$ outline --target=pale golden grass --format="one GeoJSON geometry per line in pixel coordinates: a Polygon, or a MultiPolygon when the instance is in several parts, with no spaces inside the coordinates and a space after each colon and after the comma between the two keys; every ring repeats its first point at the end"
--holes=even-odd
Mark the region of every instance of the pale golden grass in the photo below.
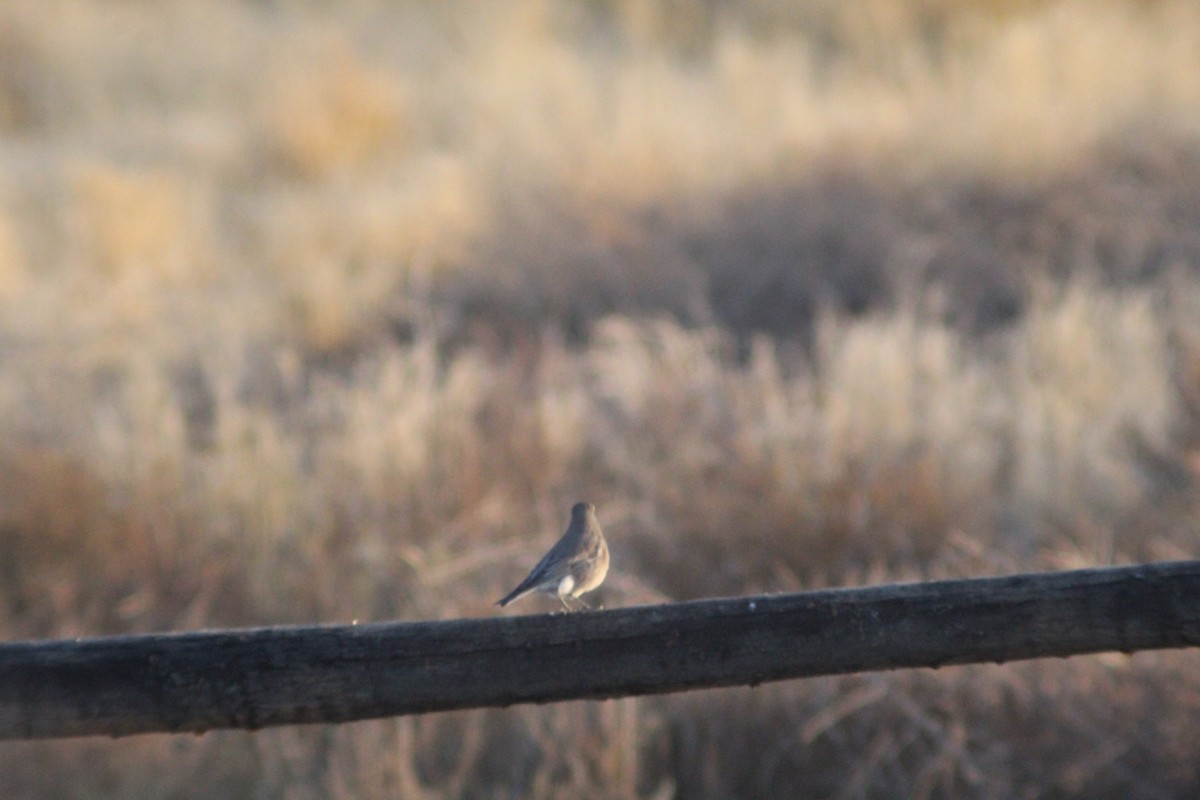
{"type": "Polygon", "coordinates": [[[336,172],[353,170],[378,158],[387,149],[404,149],[406,106],[402,85],[394,73],[364,65],[342,40],[335,39],[326,47],[309,48],[303,54],[291,52],[270,62],[271,69],[262,100],[261,142],[281,169],[306,179],[322,179],[336,172]]]}
{"type": "MultiPolygon", "coordinates": [[[[809,369],[786,368],[774,344],[761,339],[745,366],[737,366],[721,333],[614,317],[602,322],[582,352],[546,339],[536,368],[466,350],[447,360],[428,339],[382,349],[344,378],[311,376],[302,387],[286,350],[253,365],[233,353],[209,354],[192,383],[181,382],[177,366],[143,359],[126,363],[118,387],[103,398],[79,396],[40,409],[66,418],[46,428],[71,435],[78,470],[101,487],[107,513],[166,515],[146,532],[164,553],[198,546],[192,525],[214,546],[234,548],[250,576],[262,569],[265,582],[256,609],[273,605],[270,579],[284,553],[328,536],[348,537],[342,555],[374,565],[415,544],[425,557],[452,552],[480,534],[455,525],[454,515],[476,509],[494,522],[512,514],[511,531],[556,527],[565,499],[598,482],[648,547],[711,535],[723,559],[741,538],[723,527],[744,503],[774,502],[792,525],[762,511],[752,516],[798,546],[866,548],[839,568],[840,575],[873,549],[890,559],[892,546],[932,552],[909,536],[935,536],[935,545],[952,532],[953,518],[984,498],[1021,509],[1033,520],[1088,508],[1102,518],[1136,506],[1148,491],[1126,443],[1131,434],[1160,448],[1179,420],[1163,330],[1145,292],[1109,292],[1072,285],[1057,300],[1047,300],[1001,340],[980,344],[904,310],[855,321],[830,316],[819,323],[817,359],[809,369]],[[663,516],[686,515],[689,536],[658,535],[663,516]],[[519,508],[529,492],[554,499],[535,518],[519,508]],[[933,495],[914,507],[911,490],[927,481],[933,495]],[[804,529],[829,514],[839,515],[836,529],[804,529]],[[246,392],[280,393],[281,402],[247,400],[246,392]],[[899,524],[894,543],[872,538],[899,524]],[[196,391],[210,409],[197,411],[196,391]]],[[[815,567],[838,567],[839,559],[789,547],[762,555],[805,576],[815,567]]],[[[77,527],[49,519],[19,525],[78,536],[77,527]]],[[[38,402],[37,385],[9,390],[16,403],[38,402]]],[[[991,526],[977,505],[969,527],[977,535],[991,526]]],[[[702,584],[686,591],[665,584],[659,589],[675,597],[703,593],[702,584]]],[[[357,614],[351,603],[316,613],[357,614]]],[[[1105,548],[1094,561],[1121,556],[1105,548]]],[[[778,576],[761,574],[765,589],[778,576]]]]}
{"type": "MultiPolygon", "coordinates": [[[[602,503],[622,578],[603,590],[609,604],[925,575],[970,574],[1125,560],[1116,526],[1152,499],[1128,477],[1137,464],[1119,457],[1124,430],[1155,436],[1178,418],[1170,389],[1141,363],[1165,335],[1144,294],[1071,286],[996,341],[978,342],[903,310],[855,321],[831,316],[820,322],[818,359],[798,371],[766,340],[739,366],[721,332],[610,317],[581,351],[544,339],[537,368],[467,350],[447,360],[427,340],[383,349],[349,376],[321,378],[307,389],[288,385],[287,357],[254,369],[217,356],[198,367],[213,406],[205,421],[188,420],[189,399],[167,365],[141,363],[105,402],[78,396],[73,413],[93,407],[94,420],[65,453],[7,449],[5,465],[5,623],[10,636],[41,636],[268,622],[447,617],[490,613],[488,605],[556,531],[568,498],[587,494],[602,503]],[[1002,475],[1049,468],[1054,504],[1087,513],[1104,494],[1106,518],[1055,523],[1042,509],[1048,489],[1002,475]],[[283,406],[246,401],[238,387],[246,380],[283,386],[283,406]],[[1050,405],[1058,415],[1056,437],[1023,437],[1022,427],[1050,405]],[[1030,359],[1062,360],[1080,366],[1049,385],[1030,359]],[[1127,402],[1128,374],[1145,375],[1144,403],[1127,402]],[[188,425],[211,424],[206,447],[189,444],[188,425]],[[1007,507],[1026,515],[1012,532],[996,528],[1007,507]],[[1115,326],[1096,325],[1080,305],[1103,310],[1115,326]],[[1116,337],[1148,347],[1113,346],[1116,337]],[[846,412],[861,406],[857,427],[846,412]]],[[[225,736],[207,737],[174,756],[151,739],[106,745],[59,745],[60,766],[86,785],[98,756],[114,770],[138,769],[136,753],[207,776],[193,787],[172,771],[146,765],[150,789],[113,790],[112,796],[184,795],[229,779],[272,792],[318,797],[456,796],[513,787],[536,796],[646,797],[677,786],[687,794],[769,796],[791,780],[813,780],[813,791],[872,797],[901,786],[912,796],[1002,796],[995,787],[1187,786],[1187,767],[1149,748],[1196,716],[1183,693],[1198,691],[1186,670],[1163,685],[1156,677],[1188,657],[1146,655],[1129,662],[1101,660],[820,681],[756,690],[754,705],[698,705],[689,697],[471,714],[257,735],[251,765],[227,752],[225,736]],[[1096,733],[1096,696],[1128,710],[1096,733]],[[878,687],[852,707],[836,711],[865,681],[878,687]],[[1155,772],[1125,766],[1131,750],[1155,772]],[[1067,746],[1086,731],[1094,747],[1067,746]],[[1033,729],[1047,748],[1030,750],[1033,729]]],[[[10,771],[11,790],[35,795],[33,776],[10,771]]],[[[1190,283],[1178,302],[1191,305],[1200,289],[1190,283]]]]}
{"type": "MultiPolygon", "coordinates": [[[[69,230],[82,240],[73,249],[92,254],[100,271],[110,280],[119,280],[130,272],[160,271],[167,274],[178,270],[181,253],[191,256],[204,251],[190,236],[183,188],[179,179],[161,172],[138,173],[119,169],[111,164],[85,164],[76,167],[70,179],[70,195],[78,206],[68,221],[69,230]]],[[[201,282],[203,275],[188,275],[189,282],[201,282]]]]}
{"type": "MultiPolygon", "coordinates": [[[[1192,3],[1064,2],[751,4],[737,11],[683,3],[296,3],[269,10],[233,2],[112,3],[14,0],[0,8],[0,530],[0,635],[28,638],[222,626],[480,616],[559,532],[571,501],[596,501],[615,556],[601,599],[610,606],[749,592],[1196,556],[1200,435],[1200,289],[1189,143],[1200,129],[1200,13],[1192,3]],[[922,282],[941,265],[946,277],[1011,289],[1015,313],[973,328],[970,293],[922,282]],[[1138,156],[1125,161],[1095,151],[1129,144],[1138,156]]],[[[1185,652],[832,678],[745,690],[444,715],[325,728],[5,746],[0,752],[0,793],[15,797],[882,797],[1194,796],[1200,692],[1194,655],[1185,652]]]]}
{"type": "Polygon", "coordinates": [[[962,168],[1008,174],[1031,174],[1074,157],[1087,147],[1151,121],[1194,134],[1200,124],[1197,107],[1200,18],[1194,6],[1176,3],[1140,8],[1118,3],[1052,3],[1024,15],[998,18],[967,13],[947,19],[938,44],[930,49],[900,3],[860,3],[840,11],[839,34],[856,27],[862,40],[844,43],[844,52],[827,60],[802,26],[758,39],[742,33],[736,25],[719,27],[706,44],[708,58],[684,66],[657,46],[633,48],[619,60],[596,60],[586,51],[572,50],[551,35],[555,7],[547,3],[488,29],[481,43],[481,67],[474,98],[488,119],[494,107],[517,107],[523,110],[507,119],[512,128],[485,131],[508,155],[506,164],[530,163],[588,198],[618,196],[635,202],[667,192],[711,191],[750,181],[804,174],[818,164],[845,161],[894,175],[962,168]],[[550,38],[553,47],[531,48],[528,42],[550,38]]]}
{"type": "MultiPolygon", "coordinates": [[[[30,209],[13,221],[47,281],[67,270],[109,269],[154,258],[153,273],[205,275],[221,288],[196,314],[209,315],[231,295],[252,298],[240,319],[267,318],[327,352],[351,345],[394,311],[381,299],[412,281],[412,270],[463,268],[464,244],[493,221],[497,206],[543,214],[535,192],[553,185],[556,202],[579,208],[616,202],[628,206],[770,180],[801,179],[814,168],[852,164],[884,174],[929,175],[956,168],[986,174],[1027,175],[1075,158],[1093,144],[1147,129],[1187,136],[1200,131],[1200,13],[1193,4],[1046,3],[1020,13],[949,14],[935,4],[906,12],[902,4],[883,2],[810,10],[769,35],[708,19],[698,54],[682,57],[636,31],[661,29],[623,6],[611,50],[587,44],[586,14],[555,4],[527,2],[497,8],[462,2],[425,15],[407,5],[361,3],[341,18],[301,6],[291,11],[283,34],[239,4],[179,2],[148,8],[60,0],[50,4],[15,2],[5,9],[9,91],[37,106],[36,141],[21,144],[64,176],[66,198],[45,188],[45,176],[9,165],[11,202],[30,209]],[[922,13],[940,21],[932,46],[917,33],[922,13]],[[812,30],[829,32],[830,47],[807,37],[812,30]]],[[[181,315],[176,308],[152,314],[154,287],[131,286],[88,294],[87,315],[63,293],[44,298],[43,315],[61,322],[89,316],[156,328],[181,315]]],[[[13,122],[18,138],[31,133],[13,122]]]]}
{"type": "MultiPolygon", "coordinates": [[[[1160,448],[1167,444],[1176,423],[1173,378],[1165,331],[1156,319],[1162,310],[1145,291],[1118,300],[1073,284],[1054,305],[1035,304],[1017,345],[1019,352],[1007,377],[1018,396],[1015,404],[1022,410],[1012,421],[1013,489],[1023,508],[1053,517],[1084,514],[1107,520],[1145,492],[1146,487],[1127,451],[1129,436],[1153,443],[1160,448]]],[[[1103,535],[1090,542],[1095,548],[1085,559],[1106,562],[1114,553],[1103,535]]]]}
{"type": "Polygon", "coordinates": [[[14,227],[7,215],[0,215],[0,301],[14,301],[24,297],[29,287],[30,276],[25,255],[17,239],[14,227]]]}
{"type": "Polygon", "coordinates": [[[261,298],[260,302],[281,304],[289,324],[307,347],[318,352],[335,352],[369,338],[392,317],[416,321],[428,315],[427,301],[431,276],[462,262],[471,239],[489,218],[479,179],[466,173],[460,162],[434,155],[409,162],[404,168],[390,172],[391,180],[365,190],[350,182],[315,192],[288,185],[273,192],[253,225],[251,235],[263,250],[261,268],[281,296],[261,298]]]}

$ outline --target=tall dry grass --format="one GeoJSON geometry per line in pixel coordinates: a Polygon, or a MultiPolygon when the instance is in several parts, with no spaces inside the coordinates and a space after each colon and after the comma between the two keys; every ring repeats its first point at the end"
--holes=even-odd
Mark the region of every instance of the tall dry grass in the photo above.
{"type": "MultiPolygon", "coordinates": [[[[596,501],[615,553],[603,600],[612,606],[735,593],[1196,557],[1200,458],[1199,13],[1188,3],[825,3],[793,4],[559,3],[131,4],[13,0],[0,13],[0,636],[17,639],[256,624],[481,616],[555,535],[575,498],[596,501]]],[[[9,744],[0,749],[0,788],[9,797],[1044,797],[1188,797],[1200,789],[1195,757],[1200,686],[1193,654],[1148,654],[842,677],[739,690],[197,737],[9,744]]]]}

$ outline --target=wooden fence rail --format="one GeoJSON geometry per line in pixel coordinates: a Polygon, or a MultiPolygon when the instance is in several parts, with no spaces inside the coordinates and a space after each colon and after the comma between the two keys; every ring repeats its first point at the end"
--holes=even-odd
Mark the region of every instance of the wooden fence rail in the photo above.
{"type": "Polygon", "coordinates": [[[1125,567],[701,601],[574,614],[339,626],[289,627],[0,644],[0,739],[172,732],[345,721],[452,709],[658,693],[862,671],[1002,661],[1103,652],[1200,646],[1200,560],[1125,567]]]}

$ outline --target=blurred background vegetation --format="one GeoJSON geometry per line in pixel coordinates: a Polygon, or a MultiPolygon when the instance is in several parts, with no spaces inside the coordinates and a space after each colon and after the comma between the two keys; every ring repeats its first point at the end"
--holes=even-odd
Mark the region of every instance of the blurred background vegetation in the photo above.
{"type": "MultiPolygon", "coordinates": [[[[5,0],[0,22],[0,637],[25,639],[228,626],[483,616],[561,531],[573,500],[595,501],[613,549],[613,569],[599,599],[612,606],[731,594],[1198,557],[1200,542],[1200,5],[1162,0],[751,0],[515,0],[509,3],[360,0],[5,0]]],[[[866,675],[676,696],[449,714],[331,727],[19,744],[0,747],[0,795],[15,798],[779,798],[1200,797],[1200,663],[1194,653],[1144,654],[866,675]]]]}

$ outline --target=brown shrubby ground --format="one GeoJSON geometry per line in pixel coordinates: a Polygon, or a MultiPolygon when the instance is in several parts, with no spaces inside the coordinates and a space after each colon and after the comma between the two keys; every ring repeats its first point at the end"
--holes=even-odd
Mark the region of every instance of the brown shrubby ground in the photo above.
{"type": "MultiPolygon", "coordinates": [[[[9,0],[0,18],[0,637],[20,639],[248,625],[483,616],[557,534],[574,499],[595,501],[613,548],[613,572],[599,595],[610,606],[732,594],[1198,557],[1200,458],[1200,10],[1186,2],[753,2],[736,6],[669,2],[130,2],[9,0]]],[[[1192,653],[1141,654],[810,680],[748,689],[244,733],[0,745],[0,795],[13,798],[767,797],[1174,798],[1200,795],[1200,664],[1192,653]]]]}

